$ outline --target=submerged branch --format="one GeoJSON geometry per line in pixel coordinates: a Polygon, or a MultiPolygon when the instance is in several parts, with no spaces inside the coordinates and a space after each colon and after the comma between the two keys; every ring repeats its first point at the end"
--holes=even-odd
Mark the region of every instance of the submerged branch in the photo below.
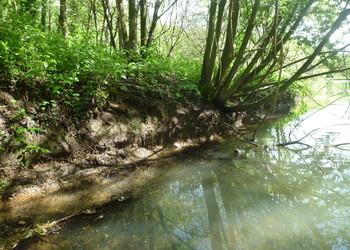
{"type": "Polygon", "coordinates": [[[300,141],[290,141],[292,142],[280,143],[275,145],[275,146],[279,146],[284,147],[290,145],[298,144],[303,145],[309,148],[313,147],[312,146],[308,144],[304,143],[300,141]]]}
{"type": "Polygon", "coordinates": [[[250,140],[245,138],[243,139],[242,139],[238,137],[237,138],[238,140],[252,145],[256,147],[261,147],[261,145],[257,144],[250,140]]]}

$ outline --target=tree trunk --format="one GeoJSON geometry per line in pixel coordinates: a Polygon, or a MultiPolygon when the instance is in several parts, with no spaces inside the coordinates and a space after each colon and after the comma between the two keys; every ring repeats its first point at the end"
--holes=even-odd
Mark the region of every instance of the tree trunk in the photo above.
{"type": "Polygon", "coordinates": [[[137,7],[136,0],[129,0],[129,39],[127,48],[130,50],[135,50],[137,47],[137,21],[138,11],[137,7]]]}
{"type": "Polygon", "coordinates": [[[118,22],[118,29],[119,45],[119,49],[122,50],[126,48],[127,48],[128,40],[128,35],[127,30],[125,13],[124,9],[124,5],[122,0],[116,0],[116,5],[118,13],[117,24],[118,22]]]}
{"type": "MultiPolygon", "coordinates": [[[[229,6],[229,14],[228,25],[226,35],[226,39],[223,52],[222,54],[221,61],[218,72],[216,76],[216,84],[217,82],[216,90],[219,89],[224,78],[225,77],[230,65],[234,58],[234,42],[236,37],[238,25],[238,21],[240,9],[240,2],[237,0],[235,1],[231,0],[229,6]]],[[[214,95],[216,94],[215,92],[214,95]]]]}
{"type": "Polygon", "coordinates": [[[110,12],[109,1],[107,0],[101,0],[104,12],[104,17],[107,23],[108,30],[109,32],[109,36],[110,44],[115,50],[116,48],[116,44],[115,42],[113,29],[112,18],[110,12]]]}
{"type": "Polygon", "coordinates": [[[149,47],[154,39],[154,33],[156,26],[157,23],[159,18],[159,14],[158,14],[160,7],[162,3],[162,0],[157,0],[155,3],[153,14],[151,25],[149,30],[148,37],[147,41],[146,46],[149,47]]]}
{"type": "Polygon", "coordinates": [[[60,5],[59,22],[59,30],[62,35],[66,37],[67,35],[67,5],[66,0],[60,0],[60,5]]]}
{"type": "MultiPolygon", "coordinates": [[[[288,80],[285,80],[281,87],[276,90],[280,93],[282,93],[296,81],[300,78],[302,74],[308,71],[308,69],[312,63],[321,52],[324,47],[333,33],[339,28],[343,21],[347,19],[350,14],[350,9],[345,9],[340,13],[338,17],[329,30],[318,45],[314,50],[310,57],[306,61],[288,80]]],[[[265,98],[253,103],[248,104],[230,108],[225,109],[228,111],[238,111],[255,109],[261,105],[267,103],[272,102],[274,98],[276,93],[272,93],[265,98]]]]}
{"type": "Polygon", "coordinates": [[[211,87],[212,75],[208,74],[208,72],[212,70],[210,69],[209,68],[209,63],[211,56],[213,48],[214,39],[215,33],[214,35],[215,27],[215,22],[218,4],[216,0],[212,0],[210,5],[209,14],[208,30],[207,34],[206,45],[203,61],[202,67],[201,78],[200,82],[201,88],[204,93],[204,94],[208,94],[211,89],[211,87]]]}
{"type": "Polygon", "coordinates": [[[46,29],[46,25],[47,9],[47,0],[42,0],[41,3],[41,22],[42,30],[45,30],[46,29]]]}
{"type": "Polygon", "coordinates": [[[147,42],[147,0],[140,0],[140,4],[139,2],[140,8],[140,16],[141,40],[141,46],[146,46],[147,42]]]}
{"type": "Polygon", "coordinates": [[[49,1],[49,5],[50,7],[48,9],[48,23],[49,21],[48,26],[48,28],[51,32],[52,28],[52,13],[51,2],[52,4],[51,0],[47,0],[49,1]]]}
{"type": "Polygon", "coordinates": [[[248,43],[251,37],[253,29],[255,26],[255,22],[260,5],[260,0],[256,0],[254,3],[253,9],[251,15],[249,19],[248,25],[245,31],[245,33],[238,52],[233,65],[230,70],[230,71],[224,80],[216,96],[214,96],[214,101],[220,104],[226,102],[229,97],[230,97],[227,91],[234,77],[244,62],[243,63],[244,54],[248,45],[248,43]]]}

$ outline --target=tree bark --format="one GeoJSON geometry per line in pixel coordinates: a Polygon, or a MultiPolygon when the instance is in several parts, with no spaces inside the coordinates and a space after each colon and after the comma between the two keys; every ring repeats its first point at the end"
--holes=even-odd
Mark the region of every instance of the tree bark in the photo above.
{"type": "Polygon", "coordinates": [[[42,0],[41,3],[41,22],[42,30],[45,30],[46,29],[46,25],[47,11],[47,0],[42,0]]]}
{"type": "MultiPolygon", "coordinates": [[[[344,9],[339,15],[327,33],[304,64],[287,80],[285,80],[281,87],[279,87],[277,91],[280,93],[282,93],[296,81],[300,78],[302,74],[306,72],[314,60],[319,55],[331,36],[340,26],[345,19],[350,15],[350,9],[344,9]]],[[[237,111],[249,110],[254,109],[258,107],[263,104],[273,101],[276,93],[273,93],[260,100],[253,103],[241,105],[234,107],[226,108],[226,111],[230,112],[237,111]]]]}
{"type": "Polygon", "coordinates": [[[140,8],[140,16],[141,40],[141,46],[146,46],[147,42],[147,0],[140,0],[140,4],[139,2],[140,8]]]}
{"type": "Polygon", "coordinates": [[[227,30],[225,44],[220,63],[218,72],[216,78],[216,82],[217,84],[216,89],[219,89],[223,80],[223,79],[226,75],[228,69],[234,58],[234,42],[236,37],[238,25],[238,21],[240,9],[240,1],[238,0],[230,0],[229,9],[229,17],[227,30]]]}
{"type": "Polygon", "coordinates": [[[127,48],[128,40],[128,36],[126,22],[126,18],[124,8],[123,0],[116,0],[116,5],[118,13],[117,24],[118,22],[118,29],[119,45],[119,49],[122,50],[126,48],[127,48]]]}
{"type": "MultiPolygon", "coordinates": [[[[216,96],[214,96],[214,102],[221,103],[226,102],[229,97],[232,94],[227,91],[233,79],[241,66],[242,66],[243,56],[245,52],[252,34],[253,29],[255,26],[255,22],[260,5],[260,0],[256,0],[254,3],[253,9],[251,15],[249,19],[247,29],[246,27],[245,33],[238,52],[233,65],[230,70],[229,74],[226,77],[216,96]]],[[[233,92],[232,89],[231,92],[233,92]]]]}
{"type": "Polygon", "coordinates": [[[209,70],[209,63],[211,56],[213,48],[214,39],[215,33],[214,35],[215,27],[215,21],[217,12],[217,8],[218,4],[216,0],[212,0],[210,5],[209,12],[209,18],[207,35],[205,52],[204,55],[202,66],[201,78],[200,82],[201,88],[204,93],[205,94],[209,94],[210,88],[211,90],[211,85],[212,75],[208,74],[209,70]]]}
{"type": "Polygon", "coordinates": [[[59,30],[61,34],[65,37],[67,36],[67,4],[66,0],[60,0],[60,5],[59,22],[59,30]]]}
{"type": "Polygon", "coordinates": [[[116,48],[116,44],[115,42],[113,29],[112,18],[110,13],[110,9],[108,0],[101,0],[104,12],[104,17],[107,23],[108,30],[109,32],[110,44],[114,49],[118,49],[116,48]]]}
{"type": "Polygon", "coordinates": [[[136,2],[136,0],[129,0],[129,7],[128,5],[129,11],[129,39],[127,48],[130,50],[135,50],[137,47],[137,22],[138,10],[136,2]]]}

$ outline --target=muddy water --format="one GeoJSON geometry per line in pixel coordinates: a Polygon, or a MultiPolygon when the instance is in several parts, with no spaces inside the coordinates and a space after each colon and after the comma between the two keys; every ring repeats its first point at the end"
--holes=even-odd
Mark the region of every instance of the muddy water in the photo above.
{"type": "Polygon", "coordinates": [[[143,196],[133,201],[120,199],[118,203],[105,208],[98,213],[94,213],[79,217],[65,224],[59,232],[25,247],[32,249],[264,249],[350,249],[350,143],[350,119],[349,102],[343,99],[317,112],[312,110],[288,123],[278,122],[268,125],[258,133],[256,142],[263,147],[258,147],[230,138],[220,145],[205,151],[198,155],[181,160],[163,176],[162,180],[145,191],[143,196]],[[235,149],[240,149],[240,155],[233,154],[235,149]],[[283,143],[287,146],[273,146],[283,143]],[[294,141],[301,142],[286,145],[294,141]]]}

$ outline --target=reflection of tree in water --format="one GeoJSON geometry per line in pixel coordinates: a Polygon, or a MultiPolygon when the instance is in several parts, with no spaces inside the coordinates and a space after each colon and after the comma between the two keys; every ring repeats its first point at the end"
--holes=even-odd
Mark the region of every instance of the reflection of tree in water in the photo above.
{"type": "MultiPolygon", "coordinates": [[[[113,210],[95,223],[87,230],[80,229],[88,223],[77,224],[79,233],[68,233],[61,245],[71,246],[73,241],[76,246],[95,247],[107,246],[116,249],[251,249],[259,248],[264,249],[306,248],[327,249],[333,246],[349,246],[350,215],[347,210],[350,206],[349,169],[349,161],[345,159],[338,159],[338,168],[331,172],[322,173],[316,163],[315,155],[321,154],[315,148],[301,151],[290,151],[278,147],[258,150],[252,150],[243,158],[212,159],[205,162],[193,161],[188,162],[174,175],[169,183],[158,188],[137,201],[131,202],[124,207],[113,210]]],[[[328,161],[335,160],[335,155],[330,154],[320,155],[328,161]]]]}
{"type": "Polygon", "coordinates": [[[348,172],[346,179],[342,173],[342,178],[338,177],[339,172],[324,176],[318,167],[309,163],[309,159],[316,153],[311,151],[304,155],[305,164],[296,163],[294,153],[263,154],[260,163],[274,162],[271,167],[273,172],[250,168],[244,169],[244,174],[237,176],[237,172],[225,166],[221,166],[213,169],[200,171],[205,202],[204,208],[207,212],[211,244],[213,249],[228,248],[243,248],[250,247],[277,248],[304,247],[327,248],[336,244],[341,239],[343,244],[348,244],[349,235],[345,229],[349,226],[349,215],[345,212],[349,204],[348,188],[344,194],[339,195],[337,189],[348,186],[348,172]]]}

